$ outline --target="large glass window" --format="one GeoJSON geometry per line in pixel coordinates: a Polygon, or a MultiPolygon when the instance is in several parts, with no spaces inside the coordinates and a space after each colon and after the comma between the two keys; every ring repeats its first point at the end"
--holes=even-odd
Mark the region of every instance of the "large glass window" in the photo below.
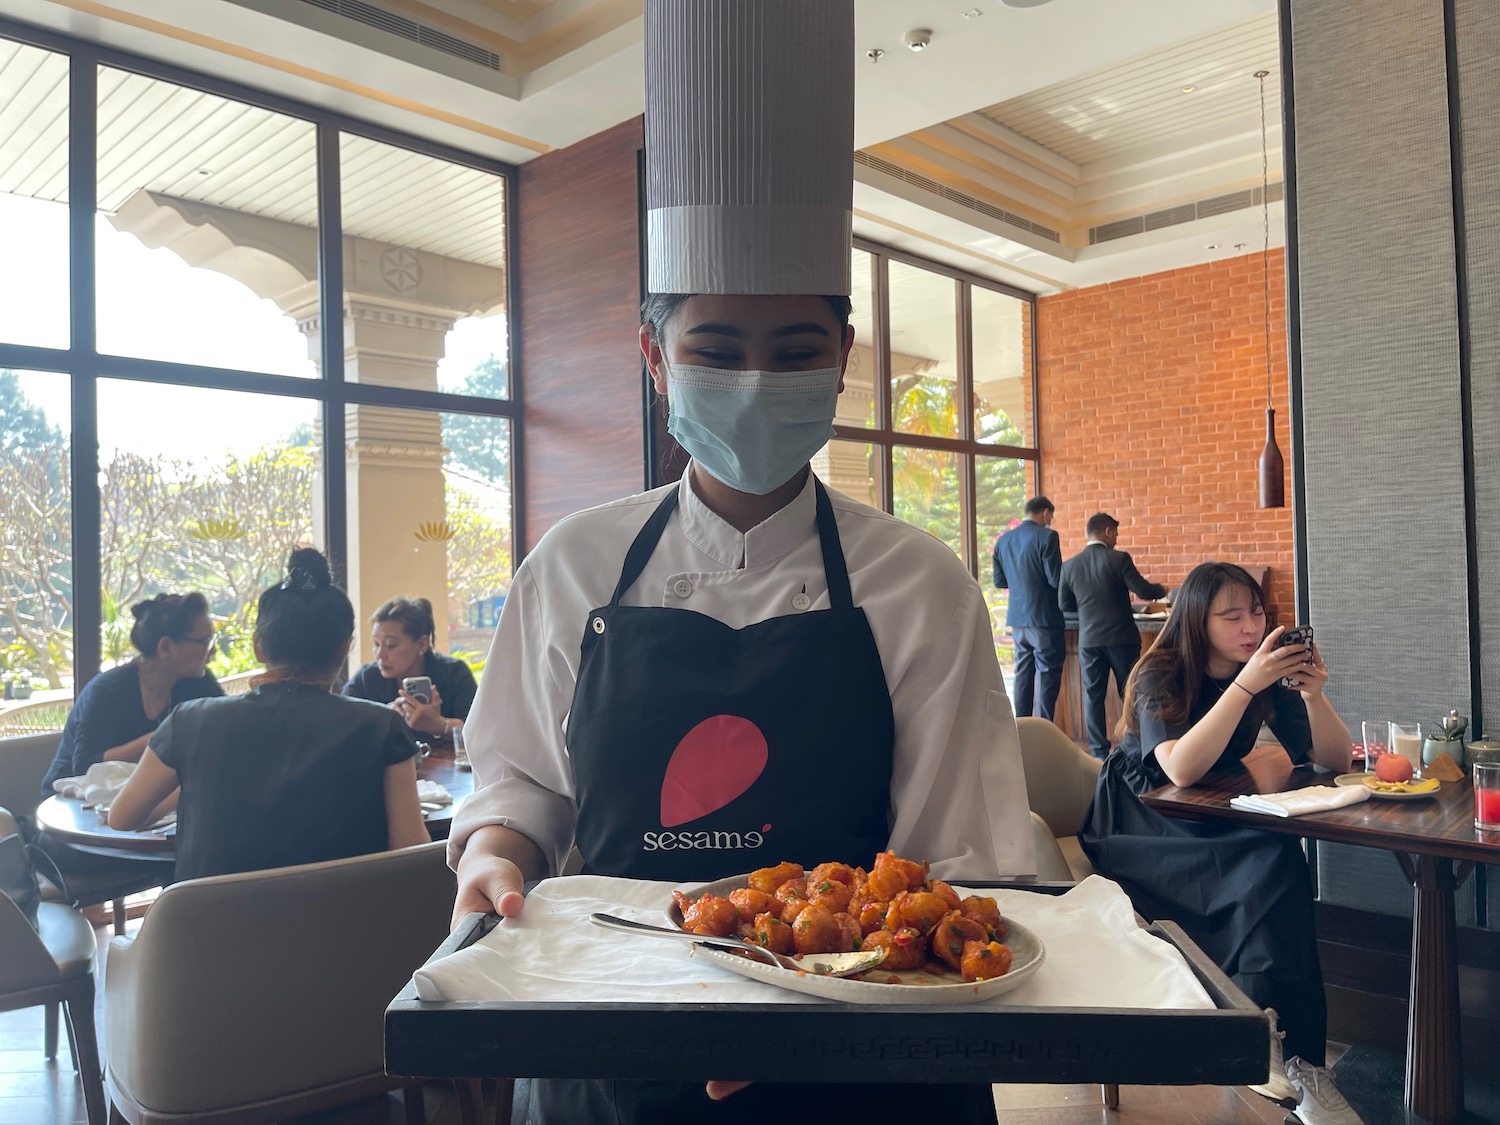
{"type": "Polygon", "coordinates": [[[56,729],[61,726],[72,698],[73,577],[71,523],[69,380],[58,374],[0,369],[0,676],[4,697],[0,704],[0,736],[56,729]]]}
{"type": "Polygon", "coordinates": [[[8,267],[0,271],[0,342],[66,349],[69,343],[68,93],[69,61],[64,55],[0,39],[0,244],[5,247],[8,267]]]}
{"type": "Polygon", "coordinates": [[[957,284],[953,279],[899,261],[889,262],[890,296],[890,378],[893,427],[900,432],[945,437],[961,437],[958,404],[958,359],[957,284]]]}
{"type": "Polygon", "coordinates": [[[14,695],[55,693],[62,707],[97,670],[130,657],[130,605],[161,591],[200,590],[208,599],[222,642],[211,668],[235,687],[257,668],[251,646],[255,601],[299,544],[321,547],[364,614],[393,593],[429,592],[447,627],[439,644],[479,661],[512,577],[515,504],[511,462],[520,405],[513,400],[507,316],[508,166],[306,107],[89,45],[84,62],[69,39],[41,30],[0,41],[0,240],[27,264],[0,277],[0,583],[0,670],[7,687],[0,725],[17,718],[14,695]],[[96,167],[69,180],[69,137],[97,139],[96,167]],[[69,277],[71,262],[92,263],[88,276],[69,277]]]}

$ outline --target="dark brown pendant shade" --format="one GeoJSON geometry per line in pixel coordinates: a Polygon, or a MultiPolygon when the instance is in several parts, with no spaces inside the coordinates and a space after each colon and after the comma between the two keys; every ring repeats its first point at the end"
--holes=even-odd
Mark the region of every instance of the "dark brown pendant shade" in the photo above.
{"type": "Polygon", "coordinates": [[[1259,506],[1264,509],[1285,507],[1284,486],[1284,460],[1275,438],[1275,409],[1266,409],[1266,442],[1259,461],[1259,506]]]}

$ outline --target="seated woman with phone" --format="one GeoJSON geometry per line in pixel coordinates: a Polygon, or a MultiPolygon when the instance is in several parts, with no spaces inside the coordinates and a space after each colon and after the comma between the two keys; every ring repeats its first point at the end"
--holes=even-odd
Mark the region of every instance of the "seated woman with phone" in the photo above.
{"type": "Polygon", "coordinates": [[[1254,1002],[1268,1009],[1273,1033],[1269,1079],[1250,1088],[1290,1107],[1305,1125],[1358,1125],[1359,1118],[1340,1095],[1325,1064],[1327,1014],[1314,927],[1312,886],[1306,860],[1297,837],[1165,818],[1143,805],[1138,795],[1167,784],[1190,787],[1212,770],[1234,766],[1254,749],[1261,724],[1267,724],[1294,764],[1313,763],[1341,773],[1350,769],[1351,736],[1323,692],[1329,673],[1308,626],[1267,630],[1263,591],[1249,574],[1234,564],[1210,561],[1193,569],[1173,597],[1173,609],[1155,646],[1137,664],[1126,683],[1122,740],[1103,765],[1081,844],[1098,872],[1122,884],[1142,915],[1176,922],[1254,1002]]]}
{"type": "Polygon", "coordinates": [[[344,698],[330,690],[345,664],[356,620],[347,595],[332,584],[327,562],[318,551],[305,548],[292,552],[285,580],[261,593],[254,639],[255,654],[267,665],[246,694],[180,703],[153,734],[135,773],[111,805],[109,824],[130,831],[152,822],[175,805],[178,812],[176,880],[332,860],[424,843],[429,841],[417,794],[415,764],[417,748],[402,722],[387,709],[344,698]]]}
{"type": "Polygon", "coordinates": [[[371,616],[372,642],[376,659],[358,669],[343,688],[343,694],[387,705],[398,712],[416,737],[438,743],[451,741],[452,731],[467,719],[478,686],[466,662],[434,652],[435,624],[431,602],[425,598],[396,597],[386,602],[371,616]]]}

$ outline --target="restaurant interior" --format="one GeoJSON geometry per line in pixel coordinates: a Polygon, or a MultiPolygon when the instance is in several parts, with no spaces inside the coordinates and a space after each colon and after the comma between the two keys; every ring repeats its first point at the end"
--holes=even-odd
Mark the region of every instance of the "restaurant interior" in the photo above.
{"type": "MultiPolygon", "coordinates": [[[[211,669],[230,693],[249,687],[254,599],[298,544],[325,550],[361,621],[396,594],[432,600],[438,650],[466,661],[478,679],[517,564],[564,515],[679,479],[686,463],[642,364],[637,337],[645,279],[643,5],[623,0],[13,0],[0,12],[0,244],[13,250],[0,282],[0,675],[0,809],[37,817],[39,782],[77,691],[129,655],[127,606],[165,590],[203,589],[219,641],[211,669]]],[[[1470,740],[1489,737],[1500,677],[1500,356],[1500,9],[1490,0],[857,0],[852,352],[831,440],[812,463],[828,486],[925,529],[949,546],[984,588],[1001,666],[1012,671],[1005,593],[990,584],[990,551],[1033,494],[1051,498],[1064,558],[1083,550],[1088,516],[1108,511],[1142,574],[1173,589],[1199,561],[1228,559],[1261,576],[1272,624],[1310,623],[1334,673],[1327,696],[1356,737],[1364,721],[1418,722],[1431,735],[1451,710],[1467,717],[1470,740]],[[1271,441],[1285,459],[1283,503],[1265,504],[1261,463],[1271,441]]],[[[1500,1121],[1500,875],[1500,832],[1430,857],[1343,838],[1307,839],[1332,1043],[1346,1051],[1367,1123],[1500,1121]],[[1411,1003],[1418,975],[1439,975],[1438,1000],[1411,1003]]],[[[202,1116],[150,1116],[152,1017],[176,1028],[147,974],[172,949],[135,949],[115,985],[110,938],[143,933],[157,892],[110,886],[82,904],[98,938],[91,992],[109,1095],[132,1122],[204,1120],[242,1096],[229,1078],[204,1080],[202,1116]]],[[[1242,1091],[1128,1085],[1105,1110],[1092,1084],[996,1086],[1002,1122],[1279,1122],[1285,1111],[1242,1091]]],[[[0,1010],[0,1123],[102,1123],[58,1030],[55,996],[0,1010]]],[[[495,1086],[429,1081],[424,1102],[396,1080],[350,1083],[340,1099],[287,1103],[254,1120],[469,1122],[495,1086]]],[[[453,889],[437,850],[388,875],[434,908],[402,937],[425,957],[446,934],[453,889]]],[[[307,911],[298,940],[338,913],[270,882],[217,905],[227,918],[307,911]]],[[[1069,658],[1056,726],[1084,743],[1077,658],[1069,658]]],[[[437,752],[423,774],[461,799],[473,780],[437,752]]],[[[428,816],[434,838],[446,835],[451,805],[428,816]]],[[[350,662],[374,658],[362,624],[350,662]]],[[[359,902],[350,882],[319,901],[359,902]]],[[[193,970],[233,976],[230,956],[193,970]]]]}

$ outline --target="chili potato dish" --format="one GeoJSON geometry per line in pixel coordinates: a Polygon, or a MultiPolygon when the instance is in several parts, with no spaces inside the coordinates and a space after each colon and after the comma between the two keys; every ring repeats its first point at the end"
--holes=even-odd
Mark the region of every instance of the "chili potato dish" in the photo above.
{"type": "Polygon", "coordinates": [[[726,895],[706,894],[696,898],[674,891],[685,931],[722,937],[736,936],[786,955],[847,952],[884,948],[887,957],[873,973],[921,970],[937,975],[958,971],[969,982],[996,978],[1010,971],[1012,951],[1002,943],[1007,931],[996,900],[981,896],[960,897],[946,882],[929,878],[928,866],[882,851],[870,870],[836,862],[820,864],[808,871],[798,864],[785,862],[749,873],[747,885],[726,895]]]}

